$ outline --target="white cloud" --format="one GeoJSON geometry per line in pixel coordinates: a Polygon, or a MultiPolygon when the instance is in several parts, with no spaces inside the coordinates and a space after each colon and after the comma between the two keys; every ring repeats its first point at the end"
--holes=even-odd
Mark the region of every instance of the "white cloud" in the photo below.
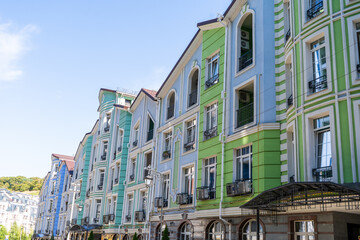
{"type": "Polygon", "coordinates": [[[34,32],[37,28],[33,25],[27,25],[21,29],[14,29],[13,24],[9,23],[4,24],[0,24],[0,81],[13,81],[17,79],[22,75],[22,71],[18,65],[19,61],[23,55],[24,52],[30,49],[29,38],[30,34],[34,32]]]}

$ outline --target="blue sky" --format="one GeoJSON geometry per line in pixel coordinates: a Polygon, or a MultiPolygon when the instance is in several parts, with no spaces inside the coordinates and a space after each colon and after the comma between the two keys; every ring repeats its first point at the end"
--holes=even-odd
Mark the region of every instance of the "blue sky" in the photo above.
{"type": "Polygon", "coordinates": [[[113,89],[122,88],[137,90],[143,87],[157,90],[197,30],[196,23],[213,18],[225,11],[231,0],[185,0],[171,1],[159,0],[147,1],[143,0],[137,1],[112,0],[102,1],[64,0],[60,1],[18,0],[16,1],[1,1],[0,6],[0,113],[0,176],[45,176],[50,167],[50,159],[51,153],[74,155],[80,141],[86,132],[90,131],[98,116],[98,92],[101,87],[113,89]]]}

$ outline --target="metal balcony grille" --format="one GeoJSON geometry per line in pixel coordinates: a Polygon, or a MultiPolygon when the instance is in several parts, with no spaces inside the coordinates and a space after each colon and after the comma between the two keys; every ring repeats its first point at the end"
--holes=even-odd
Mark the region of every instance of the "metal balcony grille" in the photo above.
{"type": "Polygon", "coordinates": [[[307,15],[309,19],[311,19],[317,16],[321,13],[323,12],[323,1],[321,0],[322,1],[318,1],[310,7],[307,11],[307,15]]]}
{"type": "Polygon", "coordinates": [[[293,95],[292,94],[288,97],[287,102],[288,107],[292,106],[293,104],[293,95]]]}
{"type": "Polygon", "coordinates": [[[285,42],[287,42],[290,38],[291,34],[291,30],[289,29],[286,34],[285,37],[285,42]]]}
{"type": "Polygon", "coordinates": [[[165,150],[167,151],[164,151],[162,155],[163,157],[163,159],[167,159],[171,157],[171,155],[170,150],[165,150]]]}
{"type": "Polygon", "coordinates": [[[219,74],[217,74],[213,76],[207,80],[205,84],[206,84],[207,87],[209,87],[217,83],[219,79],[219,74]]]}
{"type": "Polygon", "coordinates": [[[332,173],[332,167],[330,166],[326,166],[328,167],[324,167],[316,168],[312,169],[313,176],[315,177],[317,182],[332,181],[333,174],[332,173]]]}
{"type": "Polygon", "coordinates": [[[308,82],[309,89],[309,93],[312,94],[321,91],[328,88],[327,80],[327,76],[326,75],[322,75],[324,76],[319,77],[308,82]]]}
{"type": "Polygon", "coordinates": [[[101,156],[101,160],[106,160],[106,153],[105,153],[101,156]]]}
{"type": "Polygon", "coordinates": [[[204,186],[197,188],[197,198],[198,200],[202,200],[215,199],[216,197],[216,189],[208,187],[209,186],[204,186]]]}
{"type": "Polygon", "coordinates": [[[250,103],[246,105],[241,107],[237,110],[237,128],[253,122],[254,120],[254,104],[252,103],[250,103]]]}
{"type": "Polygon", "coordinates": [[[135,140],[133,143],[133,147],[136,147],[138,144],[138,140],[135,140]]]}
{"type": "Polygon", "coordinates": [[[217,136],[217,126],[214,127],[209,129],[205,131],[204,132],[204,136],[205,140],[209,139],[213,137],[217,136]]]}
{"type": "Polygon", "coordinates": [[[240,71],[251,65],[253,62],[253,55],[252,50],[250,50],[240,56],[239,59],[239,71],[240,71]]]}
{"type": "Polygon", "coordinates": [[[189,95],[189,107],[197,103],[197,90],[193,90],[189,95]]]}

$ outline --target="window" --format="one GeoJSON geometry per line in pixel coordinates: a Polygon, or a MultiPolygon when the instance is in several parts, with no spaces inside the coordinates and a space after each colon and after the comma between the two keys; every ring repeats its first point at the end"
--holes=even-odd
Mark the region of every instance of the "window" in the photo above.
{"type": "Polygon", "coordinates": [[[112,204],[112,206],[110,214],[115,214],[116,212],[116,197],[113,197],[112,204]]]}
{"type": "Polygon", "coordinates": [[[327,89],[327,73],[326,56],[325,43],[325,39],[326,38],[322,37],[321,38],[315,41],[310,44],[311,57],[312,65],[312,74],[313,72],[312,80],[308,82],[309,90],[309,94],[311,94],[327,89]]]}
{"type": "Polygon", "coordinates": [[[205,123],[206,128],[204,132],[204,139],[206,140],[211,138],[217,135],[217,103],[215,103],[205,108],[205,118],[206,116],[205,123]]]}
{"type": "Polygon", "coordinates": [[[219,57],[220,57],[219,53],[218,53],[213,56],[207,59],[207,80],[205,83],[206,88],[207,88],[219,82],[219,57]]]}
{"type": "Polygon", "coordinates": [[[162,234],[162,229],[160,223],[159,225],[156,229],[156,233],[155,240],[161,240],[162,234]]]}
{"type": "Polygon", "coordinates": [[[164,197],[163,195],[164,207],[166,207],[168,206],[168,202],[170,193],[170,174],[164,174],[163,177],[164,178],[163,191],[164,197]]]}
{"type": "Polygon", "coordinates": [[[130,166],[130,170],[129,174],[130,173],[129,177],[129,181],[131,182],[135,180],[136,163],[136,159],[134,158],[135,159],[131,159],[130,166]]]}
{"type": "MultiPolygon", "coordinates": [[[[184,188],[184,193],[188,194],[190,198],[191,197],[193,196],[194,192],[194,167],[189,167],[184,169],[184,185],[183,190],[184,188]]],[[[189,204],[192,203],[192,198],[188,201],[189,204]]]]}
{"type": "Polygon", "coordinates": [[[237,54],[238,58],[237,65],[238,65],[237,70],[239,72],[245,69],[253,64],[254,53],[253,48],[254,44],[253,29],[253,14],[251,13],[246,13],[240,20],[239,22],[237,32],[238,30],[237,54]]]}
{"type": "Polygon", "coordinates": [[[152,152],[149,153],[147,153],[145,154],[145,158],[144,169],[145,167],[144,174],[144,179],[148,176],[150,175],[149,169],[148,171],[147,168],[151,168],[152,158],[152,152]]]}
{"type": "Polygon", "coordinates": [[[329,116],[325,116],[325,117],[314,119],[314,128],[316,147],[316,167],[313,171],[313,175],[316,177],[316,181],[332,181],[332,157],[331,144],[330,121],[329,116]]]}
{"type": "Polygon", "coordinates": [[[210,189],[215,189],[216,187],[216,157],[212,157],[208,159],[205,159],[204,161],[203,186],[205,186],[209,188],[210,189]]]}
{"type": "Polygon", "coordinates": [[[238,181],[251,180],[252,178],[252,146],[248,146],[238,149],[236,149],[236,155],[235,153],[236,161],[236,177],[238,181]]]}
{"type": "Polygon", "coordinates": [[[125,218],[126,218],[126,222],[130,222],[131,220],[131,216],[133,205],[133,195],[128,195],[128,201],[127,214],[125,218]]]}
{"type": "Polygon", "coordinates": [[[98,190],[103,190],[103,186],[104,182],[105,171],[104,170],[100,170],[99,173],[99,183],[97,187],[98,190]]]}
{"type": "Polygon", "coordinates": [[[167,120],[173,117],[174,117],[174,113],[175,99],[175,93],[173,92],[171,92],[168,97],[167,104],[167,118],[166,118],[167,120]]]}
{"type": "Polygon", "coordinates": [[[186,127],[185,139],[185,143],[184,145],[185,151],[187,151],[195,149],[195,143],[196,125],[196,118],[185,123],[186,127]]]}
{"type": "Polygon", "coordinates": [[[288,2],[284,2],[284,25],[285,39],[285,43],[290,39],[291,35],[291,14],[290,1],[286,1],[288,2]]]}
{"type": "Polygon", "coordinates": [[[188,240],[192,239],[192,233],[191,228],[192,228],[190,224],[188,223],[183,223],[180,228],[180,240],[188,240]]]}
{"type": "Polygon", "coordinates": [[[295,138],[294,131],[294,127],[291,127],[287,132],[287,152],[288,166],[288,170],[289,182],[294,182],[296,181],[295,172],[296,174],[295,166],[297,165],[296,162],[295,138]]]}
{"type": "Polygon", "coordinates": [[[309,0],[309,7],[307,11],[307,15],[308,19],[309,20],[317,16],[323,12],[324,12],[323,0],[309,0]]]}
{"type": "Polygon", "coordinates": [[[357,72],[360,72],[360,22],[356,23],[355,25],[356,31],[355,29],[356,34],[357,48],[357,55],[358,55],[357,57],[358,61],[357,68],[357,72]]]}
{"type": "Polygon", "coordinates": [[[291,59],[285,64],[286,78],[286,87],[287,103],[287,107],[289,107],[293,105],[293,91],[292,74],[292,66],[291,59]]]}
{"type": "Polygon", "coordinates": [[[294,221],[295,235],[295,239],[308,240],[315,240],[314,227],[314,221],[294,221]]]}
{"type": "Polygon", "coordinates": [[[217,221],[216,221],[212,223],[211,223],[207,230],[207,238],[205,239],[212,240],[223,240],[225,239],[225,235],[222,223],[217,221]]]}
{"type": "Polygon", "coordinates": [[[104,127],[104,131],[107,132],[108,132],[110,128],[111,114],[112,113],[107,113],[106,115],[104,127]]]}
{"type": "Polygon", "coordinates": [[[120,165],[118,162],[116,165],[116,171],[115,175],[114,184],[118,184],[119,183],[120,169],[120,165]]]}
{"type": "Polygon", "coordinates": [[[108,149],[108,141],[104,141],[103,144],[103,152],[101,158],[102,161],[106,160],[107,153],[108,149]]]}
{"type": "Polygon", "coordinates": [[[196,104],[198,100],[198,84],[199,72],[197,68],[193,73],[190,78],[189,87],[188,108],[196,104]]]}
{"type": "Polygon", "coordinates": [[[111,168],[110,176],[110,180],[108,181],[110,181],[109,188],[110,191],[113,190],[114,178],[115,169],[113,168],[111,168]]]}
{"type": "Polygon", "coordinates": [[[145,212],[147,205],[147,192],[145,191],[143,191],[139,194],[141,195],[140,210],[144,211],[145,212]]]}
{"type": "Polygon", "coordinates": [[[163,158],[164,160],[170,158],[171,156],[171,149],[172,135],[172,131],[165,133],[164,134],[164,145],[163,158]]]}
{"type": "Polygon", "coordinates": [[[139,132],[139,126],[136,126],[134,129],[134,134],[133,138],[134,136],[133,147],[137,147],[138,146],[139,132]]]}
{"type": "Polygon", "coordinates": [[[148,128],[147,137],[147,141],[149,141],[153,139],[154,131],[154,123],[151,117],[149,115],[148,120],[148,128]]]}
{"type": "MultiPolygon", "coordinates": [[[[97,150],[97,145],[95,145],[93,149],[93,165],[95,163],[97,159],[96,160],[97,150]]],[[[93,169],[93,166],[92,167],[93,169]]]]}
{"type": "Polygon", "coordinates": [[[123,130],[121,129],[118,130],[117,146],[117,151],[120,152],[122,151],[123,139],[123,130]]]}
{"type": "MultiPolygon", "coordinates": [[[[242,239],[247,240],[249,240],[256,239],[257,233],[257,224],[256,220],[249,220],[244,226],[242,230],[242,239]]],[[[259,233],[260,231],[260,240],[263,240],[263,229],[261,225],[262,224],[258,224],[260,225],[259,233]]],[[[300,238],[298,239],[300,240],[300,238]]]]}
{"type": "Polygon", "coordinates": [[[235,104],[236,114],[236,119],[235,128],[240,128],[248,126],[252,124],[254,124],[255,117],[254,115],[255,111],[254,96],[254,82],[255,81],[251,80],[236,90],[236,100],[235,104]]]}
{"type": "Polygon", "coordinates": [[[96,201],[96,208],[94,221],[95,223],[99,222],[101,210],[101,201],[102,200],[98,199],[96,201]]]}

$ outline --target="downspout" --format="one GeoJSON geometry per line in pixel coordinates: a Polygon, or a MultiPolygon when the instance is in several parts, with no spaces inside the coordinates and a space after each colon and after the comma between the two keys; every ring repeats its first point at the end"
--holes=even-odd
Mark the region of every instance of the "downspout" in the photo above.
{"type": "Polygon", "coordinates": [[[228,38],[229,26],[222,21],[224,16],[220,15],[218,17],[218,22],[225,27],[225,44],[224,49],[225,47],[224,56],[224,71],[223,90],[221,96],[223,103],[222,124],[222,131],[219,137],[222,145],[221,162],[221,195],[219,207],[219,219],[229,225],[229,240],[233,239],[232,238],[232,223],[226,220],[222,217],[222,206],[224,195],[223,197],[224,187],[224,177],[225,145],[226,138],[225,127],[225,123],[226,117],[225,119],[226,109],[226,95],[227,91],[226,84],[226,79],[228,79],[227,74],[228,74],[227,67],[227,60],[228,43],[229,39],[228,38]]]}

